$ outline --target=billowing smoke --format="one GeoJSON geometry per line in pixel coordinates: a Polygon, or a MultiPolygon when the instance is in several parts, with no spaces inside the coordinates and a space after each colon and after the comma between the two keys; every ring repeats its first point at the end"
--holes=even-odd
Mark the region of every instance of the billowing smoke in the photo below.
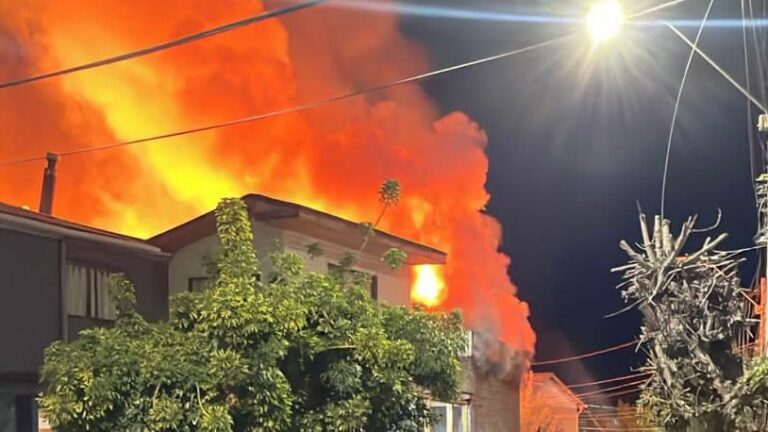
{"type": "MultiPolygon", "coordinates": [[[[297,114],[180,138],[64,158],[60,163],[55,215],[138,236],[149,236],[211,209],[221,197],[256,192],[300,203],[358,221],[374,220],[379,208],[375,191],[385,178],[397,178],[403,186],[403,201],[383,220],[383,229],[444,249],[450,256],[444,274],[448,287],[441,307],[462,309],[470,325],[496,334],[514,348],[531,352],[536,339],[527,319],[527,305],[518,300],[507,274],[508,258],[497,251],[502,231],[497,221],[481,212],[490,197],[484,186],[488,168],[485,133],[469,117],[457,111],[442,117],[420,86],[413,83],[297,114]]],[[[141,137],[241,117],[358,89],[428,70],[428,53],[400,33],[396,15],[317,7],[136,60],[0,91],[0,161],[141,137]]],[[[77,64],[139,48],[257,13],[265,6],[257,0],[88,1],[0,0],[0,79],[5,80],[77,64]]],[[[42,163],[0,169],[0,201],[37,206],[42,163]]]]}

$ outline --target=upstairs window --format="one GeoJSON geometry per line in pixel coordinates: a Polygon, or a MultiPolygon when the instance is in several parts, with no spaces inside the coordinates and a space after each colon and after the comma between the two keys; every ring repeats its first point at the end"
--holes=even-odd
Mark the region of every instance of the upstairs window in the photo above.
{"type": "Polygon", "coordinates": [[[117,273],[100,267],[70,262],[67,266],[67,311],[69,315],[108,320],[114,320],[116,316],[115,309],[109,294],[110,277],[117,273]]]}
{"type": "Polygon", "coordinates": [[[464,333],[465,341],[465,345],[464,350],[461,354],[461,358],[468,358],[472,357],[473,346],[474,338],[474,333],[470,330],[465,330],[464,333]]]}
{"type": "Polygon", "coordinates": [[[188,292],[201,292],[205,290],[209,287],[211,283],[211,279],[208,277],[189,277],[188,280],[188,292]]]}
{"type": "MultiPolygon", "coordinates": [[[[369,290],[372,299],[377,300],[379,299],[379,291],[377,275],[357,270],[346,269],[346,271],[350,276],[351,279],[364,278],[370,279],[369,290]]],[[[328,273],[333,276],[341,278],[345,270],[341,265],[328,263],[328,273]]]]}

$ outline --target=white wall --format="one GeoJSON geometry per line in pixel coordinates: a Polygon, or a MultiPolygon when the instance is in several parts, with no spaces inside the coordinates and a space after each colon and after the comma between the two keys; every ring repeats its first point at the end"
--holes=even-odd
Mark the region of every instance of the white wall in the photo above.
{"type": "MultiPolygon", "coordinates": [[[[269,253],[278,250],[296,253],[304,258],[306,271],[327,272],[329,263],[338,263],[346,254],[356,252],[336,245],[324,242],[312,237],[291,231],[284,231],[262,222],[252,221],[254,241],[259,257],[262,274],[269,274],[272,269],[269,253]],[[323,250],[323,255],[313,259],[307,253],[308,246],[318,242],[323,250]]],[[[169,277],[170,295],[187,291],[189,278],[206,277],[203,261],[205,256],[216,257],[219,251],[219,237],[215,234],[204,238],[183,248],[173,255],[169,268],[169,277]]],[[[379,300],[388,305],[410,305],[410,271],[404,266],[395,271],[390,269],[377,257],[363,253],[359,258],[357,269],[377,276],[379,300]]]]}

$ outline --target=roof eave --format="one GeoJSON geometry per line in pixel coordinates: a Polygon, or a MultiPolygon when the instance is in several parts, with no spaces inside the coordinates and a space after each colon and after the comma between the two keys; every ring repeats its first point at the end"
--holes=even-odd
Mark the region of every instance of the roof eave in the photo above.
{"type": "Polygon", "coordinates": [[[104,244],[160,258],[169,258],[171,255],[163,251],[157,247],[138,239],[135,240],[127,238],[115,237],[76,229],[44,222],[6,213],[0,213],[0,225],[15,230],[53,238],[65,238],[83,240],[104,244]]]}

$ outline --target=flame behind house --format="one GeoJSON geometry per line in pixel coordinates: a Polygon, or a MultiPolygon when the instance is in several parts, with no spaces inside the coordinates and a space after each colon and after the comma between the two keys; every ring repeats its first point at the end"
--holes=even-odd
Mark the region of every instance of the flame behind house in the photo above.
{"type": "MultiPolygon", "coordinates": [[[[463,113],[441,114],[419,85],[408,84],[311,110],[248,124],[163,141],[67,157],[59,161],[55,215],[138,236],[152,235],[212,208],[220,198],[258,192],[360,221],[374,220],[379,209],[375,191],[385,178],[398,178],[404,190],[400,205],[388,211],[381,228],[445,250],[450,258],[444,269],[430,269],[433,292],[430,306],[461,309],[470,325],[497,334],[515,349],[531,352],[536,338],[527,320],[528,306],[515,297],[516,289],[507,276],[508,258],[498,251],[501,234],[499,222],[481,212],[490,197],[484,187],[488,166],[485,133],[463,113]]],[[[135,60],[0,91],[0,160],[40,155],[163,133],[286,107],[427,71],[430,61],[422,48],[399,33],[397,15],[317,7],[135,60]]],[[[258,13],[265,7],[259,0],[185,1],[73,1],[31,0],[22,3],[0,0],[0,80],[12,79],[121,53],[258,13]]],[[[21,205],[37,202],[41,166],[30,164],[0,169],[0,198],[21,205]]]]}

